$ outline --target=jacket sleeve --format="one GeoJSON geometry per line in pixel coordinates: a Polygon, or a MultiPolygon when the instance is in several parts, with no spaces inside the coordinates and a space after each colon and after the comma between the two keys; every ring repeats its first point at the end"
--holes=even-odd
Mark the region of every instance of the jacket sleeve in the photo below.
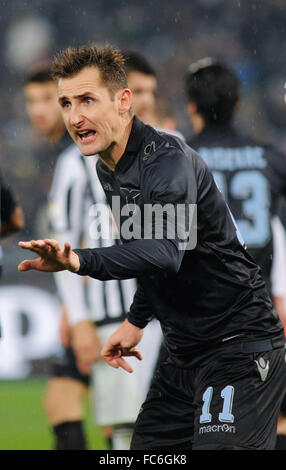
{"type": "Polygon", "coordinates": [[[153,313],[152,308],[145,294],[143,287],[139,284],[134,296],[134,298],[127,316],[128,321],[134,325],[140,328],[145,328],[146,325],[151,321],[153,317],[153,313]]]}
{"type": "Polygon", "coordinates": [[[161,271],[178,272],[184,253],[181,242],[182,239],[178,221],[178,209],[180,205],[180,211],[188,211],[190,205],[195,203],[197,190],[193,166],[191,162],[182,151],[176,148],[170,148],[162,153],[142,170],[141,179],[141,188],[144,188],[145,198],[148,202],[149,209],[159,205],[159,215],[157,222],[153,216],[147,230],[148,234],[142,238],[130,241],[119,246],[94,249],[79,249],[73,250],[78,254],[80,261],[80,269],[78,274],[90,276],[100,280],[123,279],[148,275],[161,271]],[[168,207],[169,213],[160,210],[164,207],[168,207]],[[162,230],[158,236],[158,229],[162,223],[162,230]]]}

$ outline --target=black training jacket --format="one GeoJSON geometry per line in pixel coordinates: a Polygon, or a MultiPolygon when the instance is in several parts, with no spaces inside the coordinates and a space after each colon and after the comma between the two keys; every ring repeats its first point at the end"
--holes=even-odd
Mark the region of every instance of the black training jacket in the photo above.
{"type": "MultiPolygon", "coordinates": [[[[232,216],[206,164],[195,151],[178,138],[157,131],[135,117],[126,149],[113,172],[99,159],[97,166],[97,172],[110,205],[120,199],[120,221],[112,204],[119,228],[124,230],[130,221],[124,212],[127,208],[134,217],[134,227],[140,228],[145,208],[156,205],[189,208],[189,204],[195,204],[197,209],[197,243],[190,249],[182,250],[182,233],[174,230],[174,237],[170,236],[168,221],[163,216],[163,233],[160,239],[155,222],[149,224],[144,238],[140,238],[137,230],[135,234],[136,239],[127,239],[126,230],[121,238],[122,245],[104,248],[75,250],[80,259],[80,275],[87,275],[102,280],[138,277],[139,285],[128,315],[129,322],[143,328],[154,315],[160,320],[166,345],[172,361],[179,366],[190,367],[203,362],[213,355],[214,348],[244,339],[265,338],[283,334],[283,327],[273,307],[258,266],[242,245],[232,216]]],[[[175,216],[174,225],[178,222],[175,216]]]]}

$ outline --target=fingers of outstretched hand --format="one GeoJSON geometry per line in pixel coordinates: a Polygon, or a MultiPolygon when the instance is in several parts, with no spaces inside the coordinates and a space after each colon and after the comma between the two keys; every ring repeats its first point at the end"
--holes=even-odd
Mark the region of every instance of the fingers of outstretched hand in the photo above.
{"type": "Polygon", "coordinates": [[[19,245],[21,248],[30,250],[38,254],[41,254],[49,251],[49,247],[46,244],[44,240],[30,240],[32,241],[24,242],[19,242],[19,245]]]}
{"type": "Polygon", "coordinates": [[[34,269],[36,269],[36,266],[38,262],[38,260],[23,260],[18,266],[18,270],[21,271],[26,271],[34,269]]]}
{"type": "Polygon", "coordinates": [[[29,241],[23,242],[25,241],[21,241],[17,244],[22,248],[25,249],[29,249],[29,250],[33,249],[33,247],[32,242],[36,242],[33,240],[29,241]]]}
{"type": "Polygon", "coordinates": [[[44,239],[43,241],[46,247],[48,247],[53,253],[57,252],[60,248],[58,241],[53,239],[44,239]]]}
{"type": "Polygon", "coordinates": [[[123,348],[122,352],[122,356],[133,356],[140,360],[144,359],[140,351],[134,348],[130,349],[125,349],[123,348]]]}

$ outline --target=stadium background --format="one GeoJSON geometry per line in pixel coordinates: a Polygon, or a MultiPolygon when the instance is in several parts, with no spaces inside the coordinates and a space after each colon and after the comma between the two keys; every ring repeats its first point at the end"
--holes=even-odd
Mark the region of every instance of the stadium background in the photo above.
{"type": "MultiPolygon", "coordinates": [[[[42,141],[31,130],[25,111],[22,90],[25,73],[30,67],[51,57],[61,48],[93,41],[100,45],[109,43],[121,48],[133,49],[146,55],[157,70],[160,96],[170,102],[178,123],[178,129],[186,136],[193,134],[186,115],[183,85],[183,77],[189,63],[205,56],[214,56],[224,60],[235,68],[243,84],[243,100],[236,122],[244,130],[261,139],[275,143],[286,152],[285,70],[286,66],[286,7],[285,0],[205,0],[148,0],[144,2],[137,0],[30,0],[26,3],[22,0],[0,1],[0,60],[2,65],[0,75],[0,169],[12,187],[25,212],[26,226],[24,231],[3,241],[4,255],[4,270],[0,288],[0,313],[4,337],[0,344],[0,449],[50,449],[52,444],[42,409],[43,393],[48,374],[50,358],[58,348],[57,324],[59,316],[59,308],[52,276],[48,274],[38,276],[35,272],[20,274],[17,270],[18,263],[26,255],[16,246],[19,239],[41,238],[47,234],[45,211],[46,195],[52,178],[55,156],[50,150],[45,152],[42,141]]],[[[91,421],[88,401],[86,407],[86,422],[91,448],[105,448],[99,432],[91,421]]]]}

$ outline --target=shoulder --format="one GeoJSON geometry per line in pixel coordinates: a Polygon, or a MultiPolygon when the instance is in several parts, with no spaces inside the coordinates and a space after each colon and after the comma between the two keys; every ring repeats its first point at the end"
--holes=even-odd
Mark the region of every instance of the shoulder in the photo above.
{"type": "Polygon", "coordinates": [[[206,166],[204,162],[194,149],[190,147],[187,143],[178,136],[156,130],[147,125],[150,129],[145,138],[143,144],[142,158],[143,162],[143,171],[152,172],[157,170],[159,175],[164,176],[173,177],[183,174],[186,178],[192,172],[196,172],[197,170],[206,166]]]}
{"type": "Polygon", "coordinates": [[[201,168],[205,168],[205,164],[196,153],[186,143],[176,136],[171,135],[154,130],[149,132],[143,144],[145,146],[141,155],[142,159],[141,170],[141,184],[144,188],[148,200],[148,194],[151,199],[156,199],[167,202],[186,201],[192,201],[196,200],[196,189],[201,178],[200,173],[200,161],[203,163],[201,168]]]}
{"type": "Polygon", "coordinates": [[[156,127],[157,132],[170,135],[179,138],[185,142],[186,140],[184,136],[180,131],[171,129],[160,128],[156,127]]]}
{"type": "Polygon", "coordinates": [[[170,159],[175,156],[175,158],[181,158],[182,160],[186,157],[190,157],[195,153],[186,143],[182,138],[177,135],[166,132],[162,130],[158,130],[147,125],[146,124],[144,137],[141,148],[141,154],[143,154],[143,160],[146,164],[150,163],[158,158],[164,157],[164,159],[170,159]]]}

